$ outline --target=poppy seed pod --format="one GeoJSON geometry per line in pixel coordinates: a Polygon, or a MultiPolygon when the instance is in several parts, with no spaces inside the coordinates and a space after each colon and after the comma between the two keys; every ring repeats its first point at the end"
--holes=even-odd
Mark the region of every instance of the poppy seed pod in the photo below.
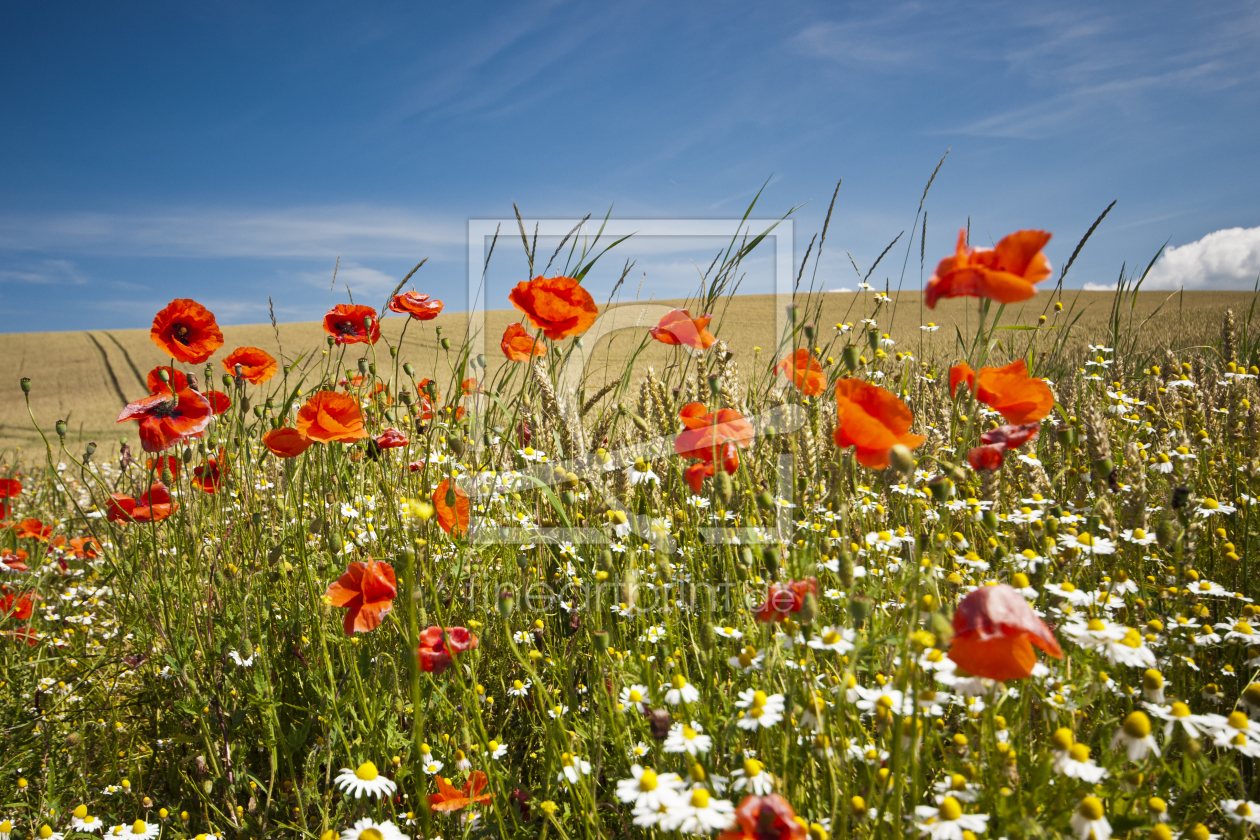
{"type": "Polygon", "coordinates": [[[607,631],[600,631],[593,632],[593,641],[596,651],[602,653],[607,652],[610,646],[610,637],[607,631]]]}
{"type": "Polygon", "coordinates": [[[716,632],[711,622],[704,622],[701,626],[698,642],[701,648],[708,651],[713,650],[716,645],[716,632]]]}
{"type": "Polygon", "coordinates": [[[1077,441],[1077,431],[1074,427],[1067,424],[1061,424],[1056,427],[1056,435],[1059,442],[1062,446],[1069,447],[1075,446],[1077,441]]]}
{"type": "Polygon", "coordinates": [[[815,323],[806,323],[803,327],[803,331],[807,341],[811,343],[814,341],[817,333],[817,329],[815,323]]]}
{"type": "Polygon", "coordinates": [[[60,438],[64,439],[67,431],[67,422],[64,420],[56,420],[55,427],[56,432],[60,438]]]}
{"type": "Polygon", "coordinates": [[[20,385],[21,389],[24,394],[29,394],[31,391],[31,379],[28,377],[22,377],[20,381],[20,385]]]}
{"type": "MultiPolygon", "coordinates": [[[[222,383],[225,388],[230,388],[234,382],[233,377],[229,374],[224,374],[222,377],[222,383]]],[[[161,372],[165,373],[165,369],[161,372]]]]}
{"type": "Polygon", "coordinates": [[[500,614],[504,619],[508,618],[514,613],[515,607],[515,596],[513,592],[505,588],[499,592],[497,603],[497,607],[500,614]]]}
{"type": "Polygon", "coordinates": [[[756,503],[759,508],[766,511],[771,510],[774,506],[774,498],[768,490],[763,490],[756,498],[756,503]]]}
{"type": "Polygon", "coordinates": [[[928,488],[934,500],[938,502],[943,502],[949,499],[953,495],[954,483],[948,476],[941,475],[933,478],[928,482],[928,488]]]}
{"type": "Polygon", "coordinates": [[[858,367],[859,359],[859,353],[857,347],[852,345],[847,345],[842,352],[842,360],[844,364],[850,371],[854,370],[858,367]]]}
{"type": "Polygon", "coordinates": [[[409,377],[414,377],[414,368],[410,362],[404,363],[403,368],[404,373],[409,377]]]}
{"type": "Polygon", "coordinates": [[[728,507],[732,499],[734,492],[733,482],[730,475],[723,470],[718,470],[714,478],[714,487],[715,495],[717,499],[723,507],[728,507]]]}
{"type": "Polygon", "coordinates": [[[767,574],[770,579],[774,579],[778,577],[779,569],[779,552],[774,548],[768,547],[763,549],[762,554],[763,561],[767,574]]]}
{"type": "Polygon", "coordinates": [[[867,332],[867,343],[873,353],[879,349],[879,334],[876,328],[870,328],[867,332]]]}
{"type": "Polygon", "coordinates": [[[95,452],[97,448],[97,444],[94,442],[89,442],[85,448],[85,459],[91,457],[95,452]]]}
{"type": "Polygon", "coordinates": [[[357,366],[360,374],[366,374],[368,371],[368,360],[365,358],[360,358],[357,363],[357,366]]]}
{"type": "Polygon", "coordinates": [[[896,444],[890,448],[890,463],[893,468],[904,475],[909,475],[913,473],[916,465],[911,450],[906,446],[902,444],[896,444]]]}
{"type": "Polygon", "coordinates": [[[451,345],[450,338],[441,338],[441,345],[444,350],[449,350],[451,345]]]}

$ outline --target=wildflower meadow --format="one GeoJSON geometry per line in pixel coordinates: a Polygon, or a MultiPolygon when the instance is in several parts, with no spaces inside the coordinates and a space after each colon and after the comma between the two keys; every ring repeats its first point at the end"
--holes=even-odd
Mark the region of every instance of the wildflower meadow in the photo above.
{"type": "MultiPolygon", "coordinates": [[[[1215,342],[1174,352],[1139,351],[1129,305],[1142,276],[1119,284],[1110,323],[1082,355],[1068,340],[1079,316],[1060,296],[1063,277],[1041,253],[1051,233],[1025,229],[978,248],[963,230],[924,288],[925,314],[942,298],[969,297],[977,315],[947,355],[919,359],[917,337],[939,328],[927,320],[884,331],[890,297],[866,286],[849,321],[819,324],[818,246],[804,256],[777,345],[737,358],[711,319],[763,237],[735,237],[686,304],[634,332],[638,348],[668,345],[672,364],[640,375],[631,363],[599,389],[581,378],[582,339],[604,314],[587,288],[609,243],[571,236],[548,264],[520,230],[530,270],[505,301],[521,316],[484,353],[440,337],[433,358],[405,358],[379,329],[386,316],[423,331],[444,307],[415,273],[380,306],[337,304],[305,348],[226,347],[213,312],[179,297],[154,316],[151,338],[168,358],[118,417],[123,446],[68,446],[65,423],[35,422],[46,445],[0,463],[0,840],[306,838],[353,840],[711,836],[731,840],[922,837],[1241,840],[1260,822],[1260,587],[1249,564],[1260,526],[1251,516],[1260,487],[1260,341],[1251,312],[1228,313],[1215,342]],[[1016,306],[1040,309],[1036,326],[1003,321],[1016,306]]],[[[6,401],[44,388],[38,376],[3,385],[6,401]]]]}

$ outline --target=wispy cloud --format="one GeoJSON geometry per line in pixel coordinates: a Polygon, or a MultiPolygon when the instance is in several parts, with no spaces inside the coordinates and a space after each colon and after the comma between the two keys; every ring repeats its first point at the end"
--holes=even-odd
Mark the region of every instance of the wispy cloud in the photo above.
{"type": "Polygon", "coordinates": [[[1260,275],[1260,227],[1218,230],[1188,244],[1168,248],[1149,272],[1143,287],[1153,289],[1252,289],[1260,275]]]}
{"type": "Polygon", "coordinates": [[[420,258],[440,252],[455,256],[466,239],[466,222],[423,215],[409,209],[349,204],[269,209],[174,209],[141,213],[104,213],[28,214],[0,216],[0,251],[23,252],[57,251],[116,256],[177,257],[327,258],[346,253],[383,258],[420,258]]]}
{"type": "Polygon", "coordinates": [[[29,260],[20,259],[16,260],[0,260],[0,283],[13,283],[43,285],[82,285],[88,283],[89,279],[73,261],[64,259],[47,259],[29,260]]]}

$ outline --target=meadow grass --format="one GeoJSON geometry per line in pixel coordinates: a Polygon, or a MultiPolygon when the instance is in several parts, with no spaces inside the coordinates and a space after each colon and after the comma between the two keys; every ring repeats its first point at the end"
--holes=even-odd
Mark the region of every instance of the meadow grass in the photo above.
{"type": "MultiPolygon", "coordinates": [[[[138,450],[134,428],[109,423],[124,403],[148,394],[148,370],[166,360],[140,331],[0,337],[0,357],[30,379],[4,409],[5,439],[25,446],[0,474],[20,481],[0,538],[0,837],[1241,837],[1260,819],[1260,624],[1251,516],[1260,472],[1260,406],[1250,296],[1045,292],[1025,307],[952,300],[921,316],[918,296],[800,294],[786,335],[774,335],[772,300],[709,295],[717,341],[706,353],[664,346],[640,329],[596,347],[575,379],[575,340],[555,341],[533,362],[501,362],[496,337],[516,313],[491,313],[486,360],[471,359],[460,315],[410,326],[388,318],[378,344],[325,344],[316,325],[227,328],[224,348],[277,345],[282,371],[263,385],[184,365],[232,402],[201,437],[177,442],[158,461],[138,450]],[[969,629],[957,605],[995,583],[1034,609],[1063,648],[1004,683],[959,671],[953,659],[969,629]],[[1005,418],[963,388],[951,395],[949,366],[1023,360],[1054,394],[1038,436],[1010,451],[997,471],[969,467],[969,452],[1005,418]],[[874,470],[836,443],[846,425],[834,392],[849,380],[878,383],[907,405],[923,442],[874,470]],[[315,443],[295,457],[278,458],[263,436],[294,424],[295,411],[326,392],[352,396],[370,435],[354,443],[315,443]],[[696,401],[749,419],[737,466],[696,483],[676,445],[696,401]],[[385,576],[363,599],[381,612],[346,633],[347,605],[332,585],[350,569],[385,576]],[[818,361],[821,393],[806,395],[774,366],[796,349],[818,361]],[[87,436],[130,437],[128,452],[103,442],[93,450],[87,436]],[[735,825],[731,812],[756,793],[751,817],[735,825]]],[[[1005,645],[1020,634],[999,622],[990,629],[1005,645]]]]}

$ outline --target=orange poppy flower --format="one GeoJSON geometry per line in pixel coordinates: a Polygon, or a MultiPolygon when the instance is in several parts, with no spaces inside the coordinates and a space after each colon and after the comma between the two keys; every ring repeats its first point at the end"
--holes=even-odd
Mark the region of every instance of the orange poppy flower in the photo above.
{"type": "Polygon", "coordinates": [[[146,377],[146,383],[151,394],[162,394],[169,395],[189,387],[189,380],[186,374],[170,366],[160,366],[151,370],[146,377]],[[163,382],[161,378],[161,371],[166,371],[168,381],[163,382]]]}
{"type": "Polygon", "coordinates": [[[768,588],[765,602],[758,610],[756,616],[759,621],[767,623],[783,621],[792,614],[799,613],[803,606],[805,595],[811,593],[818,597],[818,583],[815,577],[805,579],[771,584],[768,588]]]}
{"type": "Polygon", "coordinates": [[[151,338],[155,344],[180,363],[199,364],[205,361],[225,343],[222,334],[213,315],[200,304],[190,299],[176,299],[155,316],[151,330],[151,338]]]}
{"type": "Polygon", "coordinates": [[[53,530],[52,526],[45,525],[38,518],[29,518],[18,522],[14,527],[16,539],[32,539],[47,542],[51,537],[53,530]]]}
{"type": "Polygon", "coordinates": [[[514,322],[507,327],[501,340],[501,349],[507,359],[514,362],[528,361],[532,357],[545,355],[547,349],[529,334],[519,322],[514,322]]]}
{"type": "Polygon", "coordinates": [[[466,492],[457,486],[453,490],[455,501],[453,509],[448,503],[447,497],[450,480],[446,478],[435,488],[432,499],[437,514],[440,527],[449,534],[453,531],[463,534],[468,530],[470,518],[468,497],[466,492]]]}
{"type": "Polygon", "coordinates": [[[474,771],[462,789],[455,789],[445,777],[436,776],[439,793],[429,795],[429,805],[431,810],[443,812],[460,810],[468,806],[489,802],[492,798],[490,794],[480,793],[488,785],[488,778],[483,771],[474,771]]]}
{"type": "Polygon", "coordinates": [[[16,572],[26,572],[30,569],[25,562],[28,557],[28,553],[24,550],[11,551],[6,548],[0,551],[0,564],[3,564],[9,571],[16,572]]]}
{"type": "Polygon", "coordinates": [[[720,834],[717,840],[804,840],[808,833],[804,824],[799,821],[794,810],[785,798],[777,793],[762,797],[753,795],[746,796],[735,811],[735,827],[720,834]]]}
{"type": "Polygon", "coordinates": [[[382,449],[386,449],[404,447],[409,444],[409,440],[407,436],[397,429],[390,428],[383,431],[380,435],[375,437],[374,440],[378,447],[382,449]]]}
{"type": "Polygon", "coordinates": [[[0,499],[13,498],[21,494],[22,489],[22,485],[19,480],[10,478],[0,479],[0,499]]]}
{"type": "Polygon", "coordinates": [[[213,416],[211,404],[204,395],[185,387],[174,392],[156,393],[129,404],[120,414],[117,421],[138,420],[142,447],[147,452],[160,452],[186,439],[198,436],[205,430],[213,416]]]}
{"type": "Polygon", "coordinates": [[[1039,230],[1020,230],[1005,237],[992,249],[974,249],[966,247],[966,229],[960,229],[955,254],[940,261],[925,290],[927,307],[934,308],[938,298],[967,296],[988,298],[1004,304],[1014,303],[1033,297],[1036,291],[1034,284],[1046,279],[1052,272],[1049,260],[1040,252],[1051,238],[1051,233],[1039,230]]]}
{"type": "Polygon", "coordinates": [[[951,395],[956,397],[958,388],[965,382],[969,390],[974,390],[976,398],[1000,413],[1011,424],[1023,424],[1039,422],[1049,415],[1055,403],[1053,392],[1044,380],[1029,376],[1025,363],[1022,359],[1000,368],[983,367],[976,373],[965,362],[950,368],[950,381],[951,395]]]}
{"type": "Polygon", "coordinates": [[[479,647],[479,638],[463,626],[451,627],[430,626],[420,633],[417,651],[418,660],[422,670],[430,673],[441,674],[452,664],[454,655],[479,647]]]}
{"type": "Polygon", "coordinates": [[[426,321],[436,318],[443,308],[443,302],[439,300],[431,300],[429,295],[420,294],[414,291],[410,291],[400,295],[396,295],[389,301],[388,308],[392,311],[398,313],[408,313],[413,320],[426,321]]]}
{"type": "Polygon", "coordinates": [[[398,595],[395,574],[391,565],[382,561],[352,562],[344,574],[327,588],[325,597],[332,606],[348,609],[342,624],[347,636],[371,631],[380,625],[384,616],[392,610],[392,601],[398,595]]]}
{"type": "Polygon", "coordinates": [[[1025,443],[1036,438],[1039,430],[1039,423],[1030,423],[1021,425],[1004,425],[985,432],[981,436],[981,446],[970,448],[968,455],[969,462],[976,471],[995,471],[1001,467],[1004,462],[1005,451],[1016,450],[1025,443]]]}
{"type": "Polygon", "coordinates": [[[661,318],[657,325],[649,329],[649,334],[656,340],[664,344],[674,346],[683,345],[694,349],[707,350],[716,340],[715,336],[707,331],[707,327],[712,320],[712,316],[708,314],[692,319],[688,310],[674,309],[661,318]]]}
{"type": "Polygon", "coordinates": [[[362,305],[338,304],[324,316],[323,326],[326,333],[334,337],[338,345],[365,343],[376,344],[380,337],[380,330],[376,312],[372,307],[362,305]]]}
{"type": "Polygon", "coordinates": [[[110,521],[158,522],[167,518],[178,509],[178,503],[172,503],[168,488],[162,482],[156,482],[151,485],[150,489],[137,500],[132,497],[119,494],[111,494],[107,518],[110,521]]]}
{"type": "Polygon", "coordinates": [[[337,442],[349,443],[367,437],[369,433],[363,427],[363,416],[357,400],[350,396],[329,391],[319,391],[312,395],[299,411],[295,424],[298,432],[311,439],[322,443],[337,442]]]}
{"type": "Polygon", "coordinates": [[[0,599],[0,618],[10,618],[20,620],[29,619],[33,614],[33,598],[28,594],[5,591],[0,599]]]}
{"type": "Polygon", "coordinates": [[[217,416],[225,413],[231,406],[231,400],[225,393],[214,390],[210,390],[203,394],[210,404],[213,414],[217,416]]]}
{"type": "Polygon", "coordinates": [[[712,463],[717,457],[725,457],[729,454],[723,450],[728,442],[739,448],[747,448],[752,442],[754,435],[752,426],[744,416],[734,409],[724,408],[712,413],[706,413],[706,407],[700,403],[691,403],[680,409],[680,417],[686,428],[675,440],[675,453],[683,457],[696,458],[712,463]]]}
{"type": "Polygon", "coordinates": [[[169,470],[173,479],[178,479],[183,464],[182,460],[179,456],[173,455],[171,456],[161,456],[147,459],[146,464],[147,468],[160,475],[164,466],[169,470]]]}
{"type": "Polygon", "coordinates": [[[1037,616],[1020,593],[1008,585],[998,584],[990,586],[982,586],[965,596],[958,604],[953,621],[955,633],[948,655],[963,670],[973,675],[995,680],[1021,679],[1030,676],[1036,663],[1034,645],[1055,658],[1063,658],[1063,653],[1051,630],[1037,616]]]}
{"type": "Polygon", "coordinates": [[[590,328],[598,316],[598,309],[591,295],[575,279],[561,276],[549,278],[539,276],[530,281],[522,281],[510,292],[509,299],[515,307],[526,315],[536,328],[541,328],[548,339],[557,341],[567,337],[580,335],[590,328]]]}
{"type": "Polygon", "coordinates": [[[927,439],[923,436],[908,433],[912,423],[912,415],[908,407],[894,394],[882,388],[857,379],[842,379],[837,382],[836,389],[838,424],[834,437],[836,445],[841,448],[855,446],[858,463],[869,468],[884,469],[889,465],[889,452],[894,445],[900,444],[912,449],[917,448],[927,439]]]}
{"type": "Polygon", "coordinates": [[[241,366],[241,375],[252,384],[257,385],[263,384],[272,378],[278,371],[278,361],[268,353],[258,348],[248,347],[239,347],[221,361],[225,369],[230,374],[235,375],[236,364],[241,366]]]}
{"type": "Polygon", "coordinates": [[[101,547],[95,538],[89,536],[70,539],[70,544],[76,557],[82,559],[88,559],[97,557],[101,551],[101,547]]]}
{"type": "Polygon", "coordinates": [[[820,363],[815,359],[807,348],[800,348],[792,355],[784,359],[776,366],[775,371],[789,377],[804,396],[816,396],[822,394],[826,389],[826,378],[820,363]]]}
{"type": "Polygon", "coordinates": [[[221,487],[223,462],[222,463],[222,452],[218,458],[210,458],[193,469],[194,477],[191,483],[207,494],[213,494],[221,487]]]}
{"type": "Polygon", "coordinates": [[[282,458],[291,458],[296,457],[306,450],[313,442],[310,438],[293,428],[283,427],[267,432],[263,437],[263,443],[275,455],[282,458]]]}

